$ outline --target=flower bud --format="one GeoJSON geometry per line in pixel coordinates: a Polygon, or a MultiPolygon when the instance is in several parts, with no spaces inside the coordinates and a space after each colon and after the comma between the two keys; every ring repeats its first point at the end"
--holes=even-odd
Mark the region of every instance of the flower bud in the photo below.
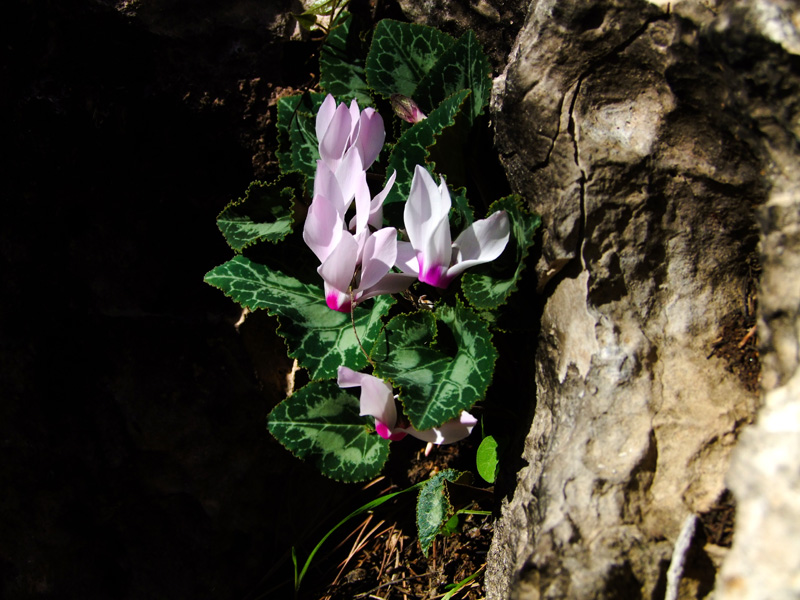
{"type": "Polygon", "coordinates": [[[414,124],[428,117],[424,114],[420,109],[413,99],[399,94],[393,94],[390,98],[391,105],[398,117],[408,122],[414,124]]]}

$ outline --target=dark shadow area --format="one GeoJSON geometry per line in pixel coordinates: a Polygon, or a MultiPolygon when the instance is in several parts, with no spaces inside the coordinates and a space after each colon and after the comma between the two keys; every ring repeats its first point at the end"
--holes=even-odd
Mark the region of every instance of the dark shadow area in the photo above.
{"type": "MultiPolygon", "coordinates": [[[[250,152],[239,136],[242,116],[233,109],[201,110],[184,98],[215,53],[200,51],[203,43],[225,44],[225,39],[157,37],[103,5],[84,0],[61,2],[12,2],[3,24],[2,93],[4,165],[0,194],[5,209],[0,237],[3,283],[0,305],[1,404],[0,598],[244,598],[276,564],[286,571],[278,579],[290,582],[289,546],[319,535],[312,531],[346,495],[346,487],[326,479],[293,457],[268,436],[264,424],[269,407],[281,398],[282,389],[260,385],[233,324],[238,318],[237,306],[203,282],[204,273],[233,256],[215,226],[215,215],[254,178],[250,152]]],[[[247,52],[269,54],[269,41],[254,28],[251,47],[243,46],[240,69],[247,70],[247,52]]],[[[267,343],[284,345],[268,331],[267,343]]]]}

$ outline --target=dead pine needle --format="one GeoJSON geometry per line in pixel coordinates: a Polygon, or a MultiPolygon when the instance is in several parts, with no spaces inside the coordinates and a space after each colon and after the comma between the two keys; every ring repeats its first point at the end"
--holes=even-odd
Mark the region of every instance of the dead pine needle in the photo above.
{"type": "Polygon", "coordinates": [[[756,332],[756,325],[753,325],[749,330],[742,340],[738,343],[737,348],[743,348],[748,341],[753,337],[756,332]]]}
{"type": "Polygon", "coordinates": [[[377,579],[380,580],[387,564],[391,558],[397,546],[397,536],[395,532],[396,524],[392,524],[388,531],[389,533],[382,558],[380,567],[378,572],[377,579]]]}

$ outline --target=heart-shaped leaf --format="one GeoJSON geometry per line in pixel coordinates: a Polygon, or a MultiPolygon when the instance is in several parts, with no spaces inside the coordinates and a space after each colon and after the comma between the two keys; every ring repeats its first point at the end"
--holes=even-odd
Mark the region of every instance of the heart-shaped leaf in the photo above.
{"type": "Polygon", "coordinates": [[[435,537],[453,514],[453,508],[450,502],[445,482],[449,481],[454,482],[464,473],[453,469],[446,469],[436,474],[424,484],[419,493],[417,504],[417,525],[420,544],[423,553],[426,557],[435,537]]]}
{"type": "Polygon", "coordinates": [[[356,482],[372,478],[380,472],[388,456],[389,442],[373,432],[368,418],[359,416],[359,399],[338,387],[333,380],[311,382],[277,405],[268,417],[268,431],[298,458],[311,460],[323,474],[333,479],[345,482],[356,482]]]}
{"type": "Polygon", "coordinates": [[[479,475],[490,484],[495,482],[498,464],[498,446],[497,442],[493,436],[487,436],[481,442],[476,453],[476,464],[479,475]]]}
{"type": "MultiPolygon", "coordinates": [[[[243,256],[236,256],[231,260],[215,268],[206,275],[205,280],[242,305],[252,309],[266,308],[271,314],[279,317],[280,326],[277,332],[286,339],[290,357],[296,358],[301,366],[307,369],[312,379],[335,377],[339,366],[346,366],[356,370],[364,368],[367,362],[353,330],[350,315],[328,309],[321,286],[311,285],[243,256]]],[[[395,300],[389,296],[380,296],[373,300],[371,308],[357,306],[352,317],[364,348],[372,347],[382,327],[381,317],[387,314],[395,300]]]]}
{"type": "Polygon", "coordinates": [[[275,182],[269,183],[255,181],[250,184],[243,198],[229,204],[220,214],[217,219],[217,225],[230,246],[238,252],[258,241],[277,242],[283,240],[292,231],[294,223],[294,201],[299,182],[293,176],[285,176],[275,182]]]}
{"type": "Polygon", "coordinates": [[[470,94],[469,90],[463,90],[446,99],[425,119],[415,124],[406,130],[395,145],[390,156],[387,169],[387,179],[393,172],[397,171],[396,181],[384,203],[386,205],[397,202],[403,202],[407,199],[410,189],[414,170],[417,165],[426,165],[428,156],[428,147],[435,143],[437,137],[446,128],[454,124],[455,117],[464,107],[465,101],[470,94]]]}
{"type": "Polygon", "coordinates": [[[465,273],[462,279],[462,289],[468,301],[473,307],[483,310],[493,310],[504,304],[516,289],[525,267],[525,260],[534,241],[536,232],[542,221],[538,215],[530,213],[522,204],[521,198],[511,195],[498,200],[489,207],[489,215],[501,209],[506,211],[510,220],[511,228],[509,243],[501,256],[495,261],[474,267],[465,273]]]}
{"type": "Polygon", "coordinates": [[[306,190],[313,189],[313,181],[316,169],[316,162],[319,158],[318,143],[315,130],[316,116],[326,94],[311,92],[307,92],[303,94],[292,96],[286,96],[279,99],[277,112],[278,148],[277,155],[282,173],[301,172],[306,178],[306,190]]]}
{"type": "Polygon", "coordinates": [[[436,63],[419,83],[414,93],[414,99],[425,112],[433,111],[445,99],[458,91],[467,89],[472,91],[466,112],[469,125],[478,117],[488,103],[491,92],[490,68],[489,63],[474,33],[470,30],[440,56],[436,63]]]}
{"type": "Polygon", "coordinates": [[[384,19],[377,24],[366,62],[367,79],[371,88],[388,99],[393,93],[412,97],[418,84],[435,64],[438,59],[454,42],[452,37],[431,27],[384,19]]]}
{"type": "Polygon", "coordinates": [[[424,430],[439,426],[451,419],[458,417],[463,410],[468,410],[477,402],[483,399],[492,378],[497,353],[492,343],[488,325],[472,310],[458,303],[456,307],[442,306],[434,313],[423,311],[395,316],[388,324],[373,354],[376,361],[376,373],[400,388],[400,398],[406,415],[417,430],[424,430]],[[455,347],[448,347],[443,343],[437,343],[437,316],[440,323],[449,330],[455,347]]]}

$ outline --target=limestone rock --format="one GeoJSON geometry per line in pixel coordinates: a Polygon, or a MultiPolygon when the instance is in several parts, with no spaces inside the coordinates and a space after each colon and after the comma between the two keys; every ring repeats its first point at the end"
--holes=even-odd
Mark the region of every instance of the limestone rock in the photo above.
{"type": "Polygon", "coordinates": [[[763,405],[755,425],[746,430],[736,448],[727,480],[739,503],[733,546],[721,572],[716,597],[724,600],[800,598],[800,411],[800,217],[800,177],[796,142],[800,129],[799,114],[800,73],[796,65],[800,49],[800,8],[796,3],[758,0],[739,3],[715,22],[715,30],[727,55],[749,62],[748,85],[740,100],[748,106],[762,133],[770,156],[769,175],[771,186],[768,202],[759,210],[763,272],[761,279],[758,331],[761,340],[763,405]]]}
{"type": "MultiPolygon", "coordinates": [[[[495,82],[492,106],[500,152],[512,186],[543,216],[542,254],[536,266],[543,301],[539,347],[535,359],[537,395],[535,412],[513,498],[504,505],[487,565],[488,598],[663,598],[673,548],[689,515],[707,515],[723,497],[730,456],[743,427],[752,421],[758,405],[755,336],[747,335],[755,320],[759,231],[755,212],[779,177],[776,155],[764,138],[783,140],[790,116],[746,100],[764,66],[746,70],[747,46],[736,57],[718,29],[728,15],[710,2],[681,3],[676,10],[641,0],[534,0],[505,71],[495,82]]],[[[713,590],[715,570],[726,552],[713,543],[703,547],[704,527],[700,527],[683,578],[675,579],[677,597],[702,599],[713,590]]]]}

